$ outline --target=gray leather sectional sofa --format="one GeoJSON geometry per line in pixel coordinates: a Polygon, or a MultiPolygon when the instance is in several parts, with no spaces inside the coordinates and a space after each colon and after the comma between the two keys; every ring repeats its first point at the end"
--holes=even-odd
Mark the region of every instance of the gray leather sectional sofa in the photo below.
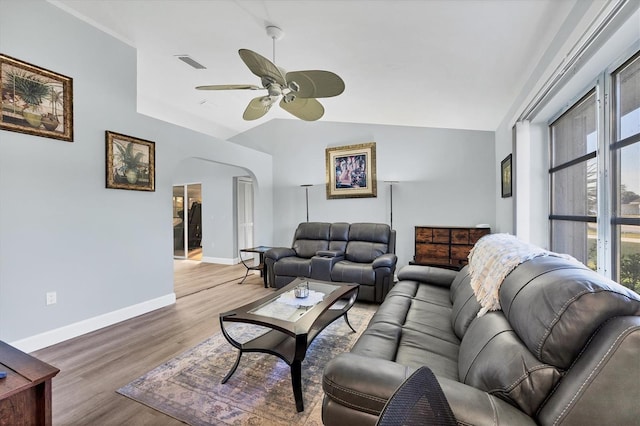
{"type": "Polygon", "coordinates": [[[395,253],[395,243],[396,233],[387,224],[371,223],[343,223],[303,222],[296,228],[291,248],[280,247],[271,249],[264,254],[268,277],[268,282],[272,287],[280,288],[299,277],[338,282],[355,282],[360,284],[358,300],[381,303],[385,297],[393,281],[397,260],[395,253]]]}
{"type": "Polygon", "coordinates": [[[396,388],[420,366],[427,366],[435,373],[459,425],[638,425],[640,416],[640,296],[575,262],[551,256],[533,258],[517,266],[503,281],[499,291],[501,309],[476,317],[480,307],[474,296],[467,267],[458,272],[432,267],[409,265],[398,272],[399,282],[393,287],[350,353],[341,354],[326,365],[323,378],[324,397],[323,420],[325,425],[374,425],[380,412],[396,388]]]}

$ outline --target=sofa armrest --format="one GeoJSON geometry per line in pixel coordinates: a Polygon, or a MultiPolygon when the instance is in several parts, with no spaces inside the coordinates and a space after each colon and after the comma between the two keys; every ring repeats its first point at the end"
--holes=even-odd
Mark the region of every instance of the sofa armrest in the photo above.
{"type": "MultiPolygon", "coordinates": [[[[340,405],[345,409],[354,410],[369,415],[378,416],[389,399],[400,385],[416,370],[392,361],[363,356],[345,352],[330,361],[325,368],[323,378],[323,388],[326,398],[331,399],[333,404],[324,404],[325,408],[340,405]]],[[[453,380],[437,376],[438,381],[459,424],[471,424],[479,426],[501,424],[536,425],[535,421],[517,408],[502,400],[478,389],[453,380]]],[[[335,418],[332,412],[323,412],[323,420],[327,426],[343,424],[344,409],[339,409],[335,418]]]]}
{"type": "Polygon", "coordinates": [[[503,400],[479,389],[473,387],[453,380],[442,377],[437,377],[439,383],[454,414],[459,424],[473,424],[478,426],[489,425],[514,425],[525,426],[538,424],[532,418],[519,409],[503,400]]]}
{"type": "Polygon", "coordinates": [[[277,248],[272,248],[268,250],[265,254],[265,258],[270,259],[276,261],[282,258],[287,257],[296,256],[296,252],[292,248],[280,247],[275,247],[277,248]]]}
{"type": "Polygon", "coordinates": [[[373,270],[378,268],[384,267],[393,269],[397,262],[397,255],[390,253],[386,253],[376,258],[372,263],[373,270]]]}
{"type": "Polygon", "coordinates": [[[325,393],[325,398],[330,398],[339,404],[355,410],[375,415],[379,415],[387,401],[395,391],[412,373],[413,369],[391,361],[380,359],[375,359],[351,353],[343,353],[328,362],[324,369],[322,386],[325,393]]]}
{"type": "Polygon", "coordinates": [[[401,268],[397,274],[399,280],[412,280],[444,287],[449,287],[458,273],[458,271],[451,270],[443,268],[419,265],[408,265],[401,268]]]}
{"type": "MultiPolygon", "coordinates": [[[[326,256],[316,255],[311,258],[311,278],[324,281],[332,281],[331,276],[331,272],[335,264],[340,261],[344,260],[344,256],[338,254],[343,253],[336,251],[334,256],[326,256]]],[[[322,251],[317,252],[321,253],[322,251]]]]}
{"type": "Polygon", "coordinates": [[[345,251],[335,250],[321,250],[316,252],[316,255],[322,257],[328,257],[332,258],[336,257],[340,257],[344,258],[345,253],[343,252],[345,251]]]}

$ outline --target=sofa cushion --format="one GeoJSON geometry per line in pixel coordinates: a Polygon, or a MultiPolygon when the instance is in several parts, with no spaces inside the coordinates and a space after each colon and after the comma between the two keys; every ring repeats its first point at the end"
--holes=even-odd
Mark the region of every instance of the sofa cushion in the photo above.
{"type": "Polygon", "coordinates": [[[349,241],[346,246],[345,253],[345,258],[350,261],[361,263],[371,263],[376,258],[387,252],[388,248],[386,244],[363,241],[349,241]]]}
{"type": "MultiPolygon", "coordinates": [[[[470,277],[469,268],[467,264],[461,269],[456,274],[450,285],[450,301],[454,304],[456,297],[457,293],[461,287],[464,281],[466,281],[466,285],[470,285],[470,277]]],[[[450,271],[445,269],[439,268],[433,268],[436,269],[442,269],[442,271],[450,271]]]]}
{"type": "Polygon", "coordinates": [[[343,260],[336,263],[331,271],[331,281],[350,282],[355,282],[366,285],[375,285],[375,272],[371,264],[366,264],[358,263],[347,260],[343,260]]]}
{"type": "Polygon", "coordinates": [[[480,304],[477,300],[470,284],[470,276],[466,273],[459,281],[459,285],[452,285],[452,293],[455,287],[455,295],[452,308],[451,323],[454,331],[458,338],[462,339],[469,326],[477,317],[477,315],[481,308],[480,304]]]}
{"type": "Polygon", "coordinates": [[[451,314],[451,305],[448,299],[448,289],[441,287],[427,286],[415,281],[404,280],[396,284],[372,318],[367,328],[352,349],[353,353],[397,362],[401,364],[416,368],[427,364],[436,374],[457,380],[458,375],[457,364],[459,341],[452,329],[449,318],[451,314]]]}
{"type": "Polygon", "coordinates": [[[451,312],[451,304],[448,300],[448,289],[420,284],[419,282],[405,280],[397,283],[389,292],[385,301],[380,307],[370,322],[375,322],[379,317],[388,313],[389,318],[384,320],[393,322],[393,317],[398,325],[405,325],[413,323],[424,329],[430,328],[443,331],[442,333],[430,332],[437,335],[441,338],[454,342],[459,342],[448,323],[448,319],[451,312]],[[401,305],[402,309],[395,307],[401,305]]]}
{"type": "Polygon", "coordinates": [[[363,223],[353,223],[349,229],[349,241],[346,246],[345,253],[346,259],[354,262],[363,263],[370,263],[376,258],[388,252],[390,237],[390,230],[389,226],[385,224],[363,223]]]}
{"type": "Polygon", "coordinates": [[[405,265],[398,273],[398,280],[400,281],[407,280],[416,281],[448,288],[451,286],[453,281],[457,279],[458,275],[457,271],[442,268],[419,265],[405,265]]]}
{"type": "Polygon", "coordinates": [[[329,240],[331,224],[323,222],[304,222],[299,224],[295,232],[294,237],[294,241],[297,239],[324,240],[329,240]]]}
{"type": "Polygon", "coordinates": [[[500,302],[505,315],[520,338],[533,354],[542,361],[565,369],[569,368],[587,341],[600,326],[610,318],[629,315],[640,315],[640,298],[637,294],[575,262],[571,262],[551,256],[532,259],[522,264],[506,277],[500,289],[500,302]]]}
{"type": "Polygon", "coordinates": [[[389,294],[406,296],[412,298],[423,301],[425,301],[450,308],[452,306],[448,296],[449,290],[446,288],[436,286],[422,285],[418,281],[406,280],[398,282],[390,291],[389,294]]]}
{"type": "Polygon", "coordinates": [[[458,344],[444,340],[430,334],[424,330],[416,329],[408,327],[404,327],[399,341],[398,350],[394,362],[414,368],[422,366],[428,366],[433,372],[439,376],[455,380],[458,380],[458,344]]]}
{"type": "Polygon", "coordinates": [[[387,245],[390,243],[390,229],[389,225],[377,223],[352,223],[349,228],[349,241],[367,241],[379,243],[387,245]]]}
{"type": "Polygon", "coordinates": [[[330,229],[330,233],[329,250],[332,250],[344,252],[346,249],[347,242],[349,238],[349,234],[350,224],[348,223],[337,222],[332,224],[330,229]]]}
{"type": "Polygon", "coordinates": [[[557,386],[536,415],[540,425],[592,425],[596,424],[623,425],[638,425],[640,417],[640,350],[640,316],[623,316],[608,320],[595,334],[557,386]]]}
{"type": "Polygon", "coordinates": [[[502,312],[496,311],[482,316],[471,324],[461,343],[459,361],[459,375],[462,382],[492,394],[517,406],[532,417],[561,377],[560,370],[536,359],[513,331],[502,312]]]}
{"type": "Polygon", "coordinates": [[[310,277],[311,273],[311,259],[307,259],[298,257],[285,257],[274,264],[274,272],[278,275],[293,277],[310,277]]]}
{"type": "Polygon", "coordinates": [[[351,349],[351,352],[361,355],[376,359],[382,359],[391,361],[395,361],[398,344],[402,334],[402,329],[401,325],[379,321],[380,322],[370,324],[351,349]]]}
{"type": "Polygon", "coordinates": [[[309,240],[299,239],[294,242],[293,247],[298,257],[308,259],[316,255],[317,251],[328,250],[329,244],[327,240],[309,240]]]}
{"type": "Polygon", "coordinates": [[[420,330],[426,334],[436,337],[441,340],[448,341],[459,345],[460,341],[455,335],[452,329],[449,317],[451,313],[451,307],[446,307],[439,304],[413,299],[410,310],[407,314],[404,325],[405,328],[410,329],[420,330]]]}
{"type": "Polygon", "coordinates": [[[298,257],[309,258],[313,257],[318,250],[328,250],[331,224],[322,222],[308,222],[304,223],[301,223],[296,230],[292,247],[295,250],[298,257]]]}

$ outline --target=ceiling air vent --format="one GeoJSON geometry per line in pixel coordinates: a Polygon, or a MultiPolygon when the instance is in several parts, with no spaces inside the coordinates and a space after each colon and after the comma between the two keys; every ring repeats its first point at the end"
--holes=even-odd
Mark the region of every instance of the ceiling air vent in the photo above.
{"type": "Polygon", "coordinates": [[[207,68],[193,59],[188,55],[175,55],[176,57],[185,63],[196,69],[205,69],[207,68]]]}

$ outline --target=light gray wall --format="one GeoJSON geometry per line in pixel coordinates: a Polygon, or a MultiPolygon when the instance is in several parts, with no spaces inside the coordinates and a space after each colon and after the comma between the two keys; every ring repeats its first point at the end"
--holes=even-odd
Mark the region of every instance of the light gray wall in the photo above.
{"type": "MultiPolygon", "coordinates": [[[[136,113],[136,54],[135,50],[43,1],[0,1],[0,52],[73,78],[75,141],[71,143],[0,130],[0,339],[32,350],[118,319],[171,300],[173,293],[172,185],[181,162],[191,157],[239,167],[244,176],[249,169],[256,180],[256,238],[268,245],[272,237],[272,159],[268,155],[147,117],[136,113]],[[147,192],[105,189],[105,129],[156,142],[156,192],[147,192]],[[57,291],[58,304],[45,306],[47,291],[57,291]]],[[[227,185],[231,171],[226,171],[222,185],[227,185]]]]}
{"type": "Polygon", "coordinates": [[[390,223],[390,190],[386,180],[398,181],[393,190],[393,208],[394,227],[397,231],[397,252],[400,266],[407,264],[414,256],[414,227],[419,225],[472,226],[482,223],[495,225],[496,168],[493,132],[325,122],[310,123],[297,120],[274,120],[235,137],[232,141],[273,154],[274,214],[274,244],[289,246],[297,224],[306,220],[304,184],[314,184],[309,190],[309,221],[379,222],[390,223]],[[377,198],[347,199],[326,199],[326,171],[325,149],[329,147],[356,144],[376,141],[378,193],[377,198]]]}

